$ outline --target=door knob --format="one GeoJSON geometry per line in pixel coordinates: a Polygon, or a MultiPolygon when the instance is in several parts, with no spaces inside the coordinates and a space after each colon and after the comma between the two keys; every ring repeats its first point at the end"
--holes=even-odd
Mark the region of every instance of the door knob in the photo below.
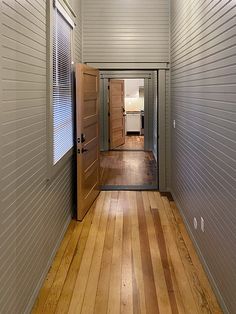
{"type": "Polygon", "coordinates": [[[86,140],[86,138],[85,134],[81,134],[81,141],[83,144],[86,140]]]}
{"type": "Polygon", "coordinates": [[[89,149],[83,148],[82,148],[82,153],[89,151],[87,150],[89,149]]]}

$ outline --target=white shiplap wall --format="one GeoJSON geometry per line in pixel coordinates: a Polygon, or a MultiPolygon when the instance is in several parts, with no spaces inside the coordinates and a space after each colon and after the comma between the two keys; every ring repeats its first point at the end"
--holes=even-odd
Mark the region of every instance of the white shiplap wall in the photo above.
{"type": "Polygon", "coordinates": [[[224,1],[200,0],[171,0],[171,88],[172,118],[176,120],[176,130],[172,129],[172,190],[187,222],[212,279],[225,313],[236,313],[236,216],[236,2],[232,0],[224,1]],[[205,221],[205,232],[193,229],[193,217],[196,217],[199,223],[202,216],[205,221]]]}
{"type": "Polygon", "coordinates": [[[124,0],[119,1],[113,0],[83,0],[83,61],[88,63],[111,62],[137,62],[141,63],[154,62],[169,62],[169,1],[163,0],[134,0],[130,1],[124,0]]]}
{"type": "MultiPolygon", "coordinates": [[[[1,121],[1,164],[1,221],[0,238],[1,242],[0,261],[0,312],[17,314],[29,311],[43,275],[47,272],[48,263],[71,217],[71,211],[73,206],[72,171],[72,165],[70,161],[51,182],[47,183],[46,124],[46,56],[46,1],[38,0],[1,0],[1,51],[0,87],[2,87],[2,94],[0,111],[1,121]]],[[[75,61],[81,60],[81,34],[79,1],[73,0],[72,4],[78,16],[75,32],[75,61]]]]}

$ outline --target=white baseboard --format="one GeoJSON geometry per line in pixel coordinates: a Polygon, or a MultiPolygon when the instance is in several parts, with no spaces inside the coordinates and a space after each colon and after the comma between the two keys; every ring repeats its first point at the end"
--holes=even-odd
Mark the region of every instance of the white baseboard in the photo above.
{"type": "Polygon", "coordinates": [[[194,236],[188,223],[186,217],[185,219],[184,213],[172,189],[170,191],[175,202],[178,208],[187,230],[190,237],[193,243],[200,260],[208,278],[213,290],[222,309],[225,314],[230,314],[229,310],[228,310],[223,298],[212,275],[210,270],[201,251],[194,236]]]}
{"type": "Polygon", "coordinates": [[[57,252],[64,237],[72,218],[69,216],[61,233],[49,259],[44,271],[41,276],[35,289],[32,294],[29,302],[24,312],[24,314],[30,314],[34,305],[35,301],[44,282],[57,252]]]}

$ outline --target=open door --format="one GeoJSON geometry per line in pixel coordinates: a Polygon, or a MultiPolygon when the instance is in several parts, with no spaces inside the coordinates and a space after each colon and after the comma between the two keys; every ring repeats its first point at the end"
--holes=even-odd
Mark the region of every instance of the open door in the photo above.
{"type": "Polygon", "coordinates": [[[89,209],[99,193],[100,167],[99,156],[100,152],[99,143],[99,115],[98,111],[99,107],[99,71],[84,64],[78,64],[76,67],[76,127],[77,149],[77,219],[81,221],[89,209]]]}
{"type": "Polygon", "coordinates": [[[110,126],[110,149],[113,149],[125,143],[125,120],[124,111],[125,113],[124,106],[124,80],[110,80],[109,89],[109,96],[110,126]]]}

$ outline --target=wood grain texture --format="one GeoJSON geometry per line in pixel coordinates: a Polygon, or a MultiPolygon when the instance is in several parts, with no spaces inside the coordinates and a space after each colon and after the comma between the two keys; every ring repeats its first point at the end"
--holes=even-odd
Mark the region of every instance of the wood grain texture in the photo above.
{"type": "Polygon", "coordinates": [[[99,193],[100,169],[99,140],[99,70],[80,63],[76,65],[76,108],[75,112],[76,120],[76,147],[77,155],[76,153],[77,185],[77,219],[82,220],[98,195],[99,193]]]}
{"type": "Polygon", "coordinates": [[[116,150],[144,150],[144,136],[134,135],[126,135],[125,138],[125,144],[119,146],[114,149],[116,150]]]}
{"type": "Polygon", "coordinates": [[[146,185],[157,186],[157,165],[152,152],[136,151],[110,151],[106,152],[101,152],[101,185],[146,185]]]}
{"type": "Polygon", "coordinates": [[[111,79],[113,80],[109,80],[109,123],[110,131],[109,135],[110,141],[110,149],[113,149],[125,143],[125,119],[124,115],[125,109],[124,110],[125,103],[124,84],[125,84],[124,80],[115,80],[111,79]]]}
{"type": "Polygon", "coordinates": [[[54,263],[36,302],[33,313],[94,313],[98,314],[109,313],[148,313],[187,313],[222,313],[214,295],[185,228],[175,204],[156,192],[102,192],[95,204],[82,223],[73,221],[58,252],[54,263]],[[78,234],[76,248],[74,248],[75,234],[78,234]],[[48,299],[52,305],[49,312],[47,307],[48,299]],[[55,284],[57,288],[57,294],[53,293],[55,284]],[[65,260],[71,261],[69,268],[65,260]],[[83,247],[79,252],[80,243],[83,247]],[[71,289],[69,289],[70,281],[71,279],[71,289]]]}

